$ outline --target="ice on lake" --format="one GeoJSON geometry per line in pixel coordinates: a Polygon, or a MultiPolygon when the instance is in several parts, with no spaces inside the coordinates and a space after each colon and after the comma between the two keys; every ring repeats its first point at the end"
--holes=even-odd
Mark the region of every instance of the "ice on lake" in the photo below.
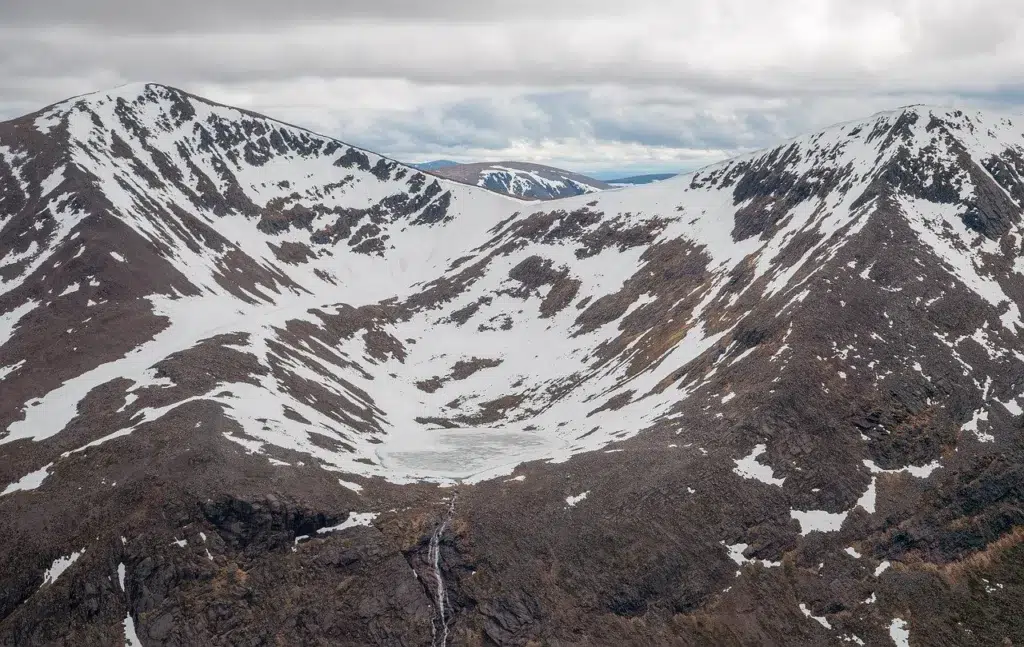
{"type": "Polygon", "coordinates": [[[532,432],[494,428],[430,429],[415,439],[408,439],[378,450],[378,457],[385,467],[408,478],[419,479],[477,480],[510,472],[514,466],[527,461],[551,457],[553,449],[561,447],[561,443],[532,432]]]}

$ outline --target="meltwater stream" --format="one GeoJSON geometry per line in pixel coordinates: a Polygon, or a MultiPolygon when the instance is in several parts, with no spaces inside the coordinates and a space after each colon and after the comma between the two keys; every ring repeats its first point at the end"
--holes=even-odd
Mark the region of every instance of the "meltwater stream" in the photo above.
{"type": "Polygon", "coordinates": [[[457,497],[457,493],[453,493],[445,518],[435,530],[430,539],[428,557],[432,570],[436,588],[436,595],[437,617],[432,623],[432,647],[447,647],[448,636],[447,603],[447,594],[440,562],[440,542],[454,514],[457,497]]]}

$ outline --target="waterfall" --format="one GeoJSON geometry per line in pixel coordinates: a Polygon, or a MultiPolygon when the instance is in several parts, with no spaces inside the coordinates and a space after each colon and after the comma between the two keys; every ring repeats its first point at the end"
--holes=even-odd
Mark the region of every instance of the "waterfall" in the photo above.
{"type": "Polygon", "coordinates": [[[448,635],[448,624],[446,616],[447,610],[447,594],[440,562],[440,545],[441,539],[449,524],[454,514],[457,497],[457,493],[453,493],[448,508],[445,518],[432,534],[429,546],[428,559],[431,565],[436,589],[436,596],[437,616],[436,621],[432,622],[432,647],[447,647],[448,635]],[[440,623],[440,632],[436,627],[440,623]]]}

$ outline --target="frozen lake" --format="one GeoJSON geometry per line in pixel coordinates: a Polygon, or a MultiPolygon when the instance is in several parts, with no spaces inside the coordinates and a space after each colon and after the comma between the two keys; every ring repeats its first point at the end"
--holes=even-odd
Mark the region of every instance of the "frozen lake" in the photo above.
{"type": "Polygon", "coordinates": [[[557,438],[546,438],[536,433],[496,428],[456,428],[424,431],[421,438],[381,448],[377,453],[382,464],[397,475],[411,479],[450,480],[478,480],[511,472],[513,467],[522,462],[552,457],[562,445],[557,438]]]}

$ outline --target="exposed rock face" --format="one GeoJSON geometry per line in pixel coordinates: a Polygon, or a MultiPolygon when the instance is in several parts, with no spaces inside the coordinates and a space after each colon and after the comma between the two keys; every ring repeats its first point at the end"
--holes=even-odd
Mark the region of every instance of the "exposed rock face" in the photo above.
{"type": "Polygon", "coordinates": [[[894,626],[922,645],[991,645],[1024,642],[1017,610],[1024,586],[1024,344],[1021,340],[1023,131],[1008,119],[917,107],[881,114],[656,184],[538,205],[439,179],[334,140],[161,86],[143,84],[71,100],[0,126],[0,577],[0,645],[284,645],[757,645],[890,644],[894,626]]]}
{"type": "Polygon", "coordinates": [[[502,194],[529,200],[547,200],[588,194],[613,188],[611,184],[582,175],[553,167],[531,163],[507,161],[448,165],[430,169],[434,175],[471,185],[483,187],[502,194]]]}

